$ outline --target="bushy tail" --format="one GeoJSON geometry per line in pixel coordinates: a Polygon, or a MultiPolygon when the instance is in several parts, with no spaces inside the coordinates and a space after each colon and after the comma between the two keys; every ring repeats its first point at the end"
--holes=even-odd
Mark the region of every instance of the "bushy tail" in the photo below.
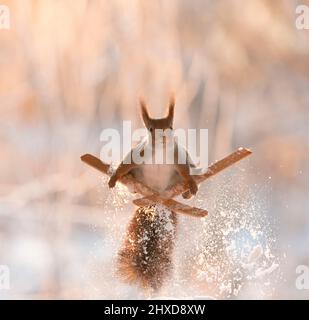
{"type": "Polygon", "coordinates": [[[118,254],[118,273],[122,279],[130,283],[139,283],[142,287],[157,290],[162,286],[165,279],[170,273],[172,265],[172,255],[176,233],[176,214],[161,205],[150,205],[152,206],[142,207],[137,209],[130,223],[124,243],[118,254]]]}

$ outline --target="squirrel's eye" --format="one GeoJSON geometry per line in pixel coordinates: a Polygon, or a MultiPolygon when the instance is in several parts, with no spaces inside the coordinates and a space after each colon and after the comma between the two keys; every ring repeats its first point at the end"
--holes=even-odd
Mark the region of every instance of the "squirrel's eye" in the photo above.
{"type": "Polygon", "coordinates": [[[153,128],[152,127],[148,129],[150,130],[148,131],[153,132],[153,128]]]}

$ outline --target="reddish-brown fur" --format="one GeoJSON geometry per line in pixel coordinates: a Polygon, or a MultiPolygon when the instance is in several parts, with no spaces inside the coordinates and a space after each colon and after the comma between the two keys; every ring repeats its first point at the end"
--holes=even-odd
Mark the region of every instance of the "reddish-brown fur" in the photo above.
{"type": "Polygon", "coordinates": [[[161,287],[164,281],[170,273],[172,268],[172,255],[176,233],[176,225],[177,223],[176,214],[161,206],[153,205],[154,206],[142,207],[137,209],[129,225],[124,243],[118,255],[118,275],[125,281],[131,283],[139,283],[143,288],[157,290],[161,287]]]}
{"type": "MultiPolygon", "coordinates": [[[[167,277],[170,273],[172,268],[172,254],[176,232],[176,225],[177,223],[176,214],[165,207],[161,205],[150,205],[152,206],[142,207],[137,209],[131,221],[122,247],[118,255],[118,273],[122,279],[130,283],[139,283],[142,287],[157,290],[161,287],[167,277]]],[[[175,176],[189,186],[189,190],[183,195],[186,199],[197,193],[197,186],[194,180],[190,174],[190,170],[191,163],[182,164],[175,163],[170,170],[164,171],[167,167],[162,164],[162,172],[150,171],[151,174],[145,178],[142,173],[143,183],[153,188],[158,187],[156,178],[161,174],[163,187],[164,188],[168,187],[164,181],[163,175],[172,173],[169,177],[169,184],[174,183],[175,176]],[[150,183],[155,180],[154,187],[150,183]]],[[[164,130],[173,128],[174,107],[175,102],[173,97],[169,104],[168,113],[165,118],[155,119],[151,118],[148,113],[145,102],[141,99],[141,115],[145,125],[151,135],[151,139],[148,143],[154,146],[156,139],[155,130],[158,129],[164,130]]],[[[109,187],[113,188],[119,178],[129,173],[136,174],[136,170],[142,166],[133,162],[129,164],[122,162],[118,167],[109,180],[109,187]]],[[[142,167],[143,171],[147,171],[148,168],[142,167]]],[[[158,190],[154,189],[156,192],[160,192],[160,186],[158,190]]],[[[149,170],[153,170],[152,166],[149,170]]]]}

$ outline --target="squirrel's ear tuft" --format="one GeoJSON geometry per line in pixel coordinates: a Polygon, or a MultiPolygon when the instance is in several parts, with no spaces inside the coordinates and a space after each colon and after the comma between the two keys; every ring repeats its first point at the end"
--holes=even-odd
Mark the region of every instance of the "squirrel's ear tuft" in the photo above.
{"type": "Polygon", "coordinates": [[[175,99],[174,95],[172,95],[169,102],[168,113],[168,114],[167,118],[171,125],[173,124],[174,114],[175,103],[175,99]]]}
{"type": "Polygon", "coordinates": [[[147,109],[146,104],[144,100],[145,99],[140,98],[140,104],[141,112],[141,116],[146,127],[148,128],[149,124],[150,117],[149,116],[147,109]]]}

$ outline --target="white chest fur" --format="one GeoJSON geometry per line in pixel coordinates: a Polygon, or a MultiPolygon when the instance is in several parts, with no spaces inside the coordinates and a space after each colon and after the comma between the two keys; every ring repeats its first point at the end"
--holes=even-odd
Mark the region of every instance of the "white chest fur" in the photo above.
{"type": "Polygon", "coordinates": [[[168,150],[173,153],[173,149],[165,149],[167,147],[162,144],[158,143],[154,148],[150,148],[150,145],[147,140],[142,146],[144,150],[144,158],[145,162],[140,166],[141,170],[143,182],[148,186],[155,190],[159,192],[163,191],[171,184],[171,180],[175,172],[174,166],[170,164],[167,165],[165,161],[160,156],[156,158],[158,154],[162,155],[164,150],[168,150]]]}
{"type": "Polygon", "coordinates": [[[158,164],[144,164],[142,167],[143,179],[146,184],[153,189],[157,191],[162,191],[166,189],[170,183],[172,176],[174,172],[173,167],[170,165],[158,164]]]}

